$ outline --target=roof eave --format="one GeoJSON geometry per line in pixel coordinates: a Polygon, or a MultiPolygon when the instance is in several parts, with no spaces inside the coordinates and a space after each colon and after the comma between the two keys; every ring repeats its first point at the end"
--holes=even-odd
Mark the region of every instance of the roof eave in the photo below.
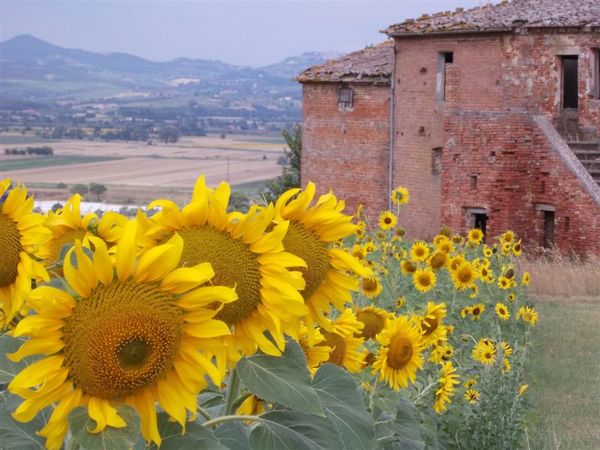
{"type": "Polygon", "coordinates": [[[417,32],[392,32],[384,29],[382,32],[393,38],[415,37],[434,36],[443,36],[465,34],[481,34],[504,33],[512,32],[515,28],[503,27],[496,27],[498,28],[478,29],[466,29],[443,31],[417,32]]]}

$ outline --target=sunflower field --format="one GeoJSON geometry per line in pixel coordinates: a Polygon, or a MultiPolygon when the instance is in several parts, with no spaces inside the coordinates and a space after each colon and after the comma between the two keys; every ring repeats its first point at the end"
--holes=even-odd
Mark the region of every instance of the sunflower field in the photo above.
{"type": "Polygon", "coordinates": [[[530,274],[518,272],[521,243],[510,230],[493,240],[476,228],[463,237],[444,227],[430,242],[406,240],[397,220],[410,193],[401,186],[391,193],[395,211],[381,211],[378,222],[369,224],[360,207],[354,216],[343,213],[345,203],[330,193],[317,197],[314,184],[285,192],[273,204],[252,206],[247,213],[229,210],[230,186],[224,182],[212,189],[199,177],[189,203],[182,206],[167,199],[155,200],[133,220],[114,213],[81,215],[79,195],[72,196],[61,210],[43,215],[33,211],[33,200],[23,185],[0,182],[0,448],[89,450],[102,449],[330,449],[512,449],[522,447],[528,382],[524,367],[537,314],[525,297],[530,274]]]}

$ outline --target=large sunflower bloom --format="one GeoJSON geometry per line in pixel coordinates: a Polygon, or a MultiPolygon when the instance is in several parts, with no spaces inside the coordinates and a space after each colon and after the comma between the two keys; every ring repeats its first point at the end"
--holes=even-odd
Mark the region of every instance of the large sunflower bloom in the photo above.
{"type": "Polygon", "coordinates": [[[447,314],[446,303],[437,304],[433,302],[428,302],[426,312],[420,319],[421,328],[423,333],[423,338],[426,346],[432,345],[440,339],[445,338],[447,331],[446,327],[441,323],[447,314]]]}
{"type": "Polygon", "coordinates": [[[222,303],[234,301],[237,297],[232,289],[221,286],[198,287],[211,279],[214,274],[209,264],[177,269],[184,243],[178,235],[136,258],[136,222],[130,222],[125,228],[114,257],[110,258],[105,243],[97,237],[88,238],[94,249],[91,258],[78,240],[65,257],[64,271],[68,291],[44,285],[31,292],[29,302],[37,314],[25,318],[15,328],[14,335],[32,337],[9,357],[13,360],[36,354],[46,355],[17,374],[9,385],[9,390],[25,399],[12,414],[15,419],[24,423],[32,420],[38,412],[52,404],[56,405],[48,421],[39,434],[47,438],[47,449],[60,449],[68,428],[67,415],[78,406],[87,407],[89,416],[97,423],[92,433],[100,432],[107,426],[120,428],[127,425],[114,406],[126,404],[134,408],[140,417],[142,433],[145,439],[160,444],[155,405],[157,401],[163,410],[184,427],[188,413],[195,415],[197,395],[206,384],[205,373],[218,385],[224,375],[199,351],[210,338],[228,335],[230,331],[226,324],[214,318],[222,303]]]}
{"type": "Polygon", "coordinates": [[[10,179],[5,179],[0,182],[0,329],[4,328],[22,308],[25,297],[30,290],[32,280],[47,280],[48,276],[44,268],[36,259],[40,248],[50,237],[50,231],[43,226],[44,216],[32,212],[33,206],[33,197],[28,197],[25,187],[19,185],[10,191],[3,202],[1,200],[11,185],[10,179]]]}
{"type": "Polygon", "coordinates": [[[441,370],[441,375],[438,380],[439,386],[436,392],[433,408],[436,413],[440,414],[447,409],[447,405],[451,402],[450,398],[454,395],[455,389],[455,385],[460,384],[459,377],[456,373],[456,369],[452,366],[451,362],[443,362],[441,370]]]}
{"type": "Polygon", "coordinates": [[[311,206],[316,190],[314,183],[308,183],[304,191],[292,188],[280,196],[275,206],[278,217],[277,222],[289,221],[289,227],[283,242],[285,249],[306,261],[307,267],[301,269],[307,284],[302,294],[310,312],[306,318],[309,328],[315,322],[319,322],[326,330],[331,331],[330,321],[325,316],[332,306],[341,311],[352,299],[350,292],[358,290],[358,281],[348,273],[353,272],[363,277],[371,277],[371,270],[365,267],[355,258],[344,249],[334,247],[333,244],[354,233],[356,226],[351,223],[352,217],[342,213],[344,202],[339,200],[331,193],[322,196],[311,206]]]}
{"type": "Polygon", "coordinates": [[[289,268],[302,268],[306,266],[303,260],[293,254],[285,252],[282,241],[288,230],[288,221],[283,221],[272,228],[274,211],[272,204],[265,208],[251,207],[247,214],[227,212],[231,187],[226,183],[222,183],[214,190],[206,187],[204,177],[200,177],[196,183],[191,202],[180,210],[174,202],[167,200],[159,200],[150,204],[149,208],[159,206],[163,209],[149,219],[153,224],[146,234],[160,243],[177,232],[182,238],[184,243],[181,265],[186,266],[209,262],[215,270],[215,283],[236,288],[240,300],[224,307],[217,316],[233,328],[233,338],[235,342],[228,346],[228,357],[234,361],[239,356],[236,349],[240,349],[244,354],[253,354],[258,346],[264,353],[279,356],[285,345],[284,333],[292,333],[292,328],[298,326],[299,318],[309,313],[299,292],[305,284],[300,272],[287,270],[289,268]],[[269,332],[278,345],[273,344],[265,335],[265,331],[269,332]]]}
{"type": "Polygon", "coordinates": [[[64,207],[55,213],[50,213],[44,225],[52,231],[52,237],[44,246],[40,252],[49,265],[59,260],[61,249],[66,245],[72,245],[77,239],[83,241],[88,233],[99,237],[109,244],[115,244],[122,232],[122,228],[127,221],[126,217],[114,212],[107,212],[100,218],[94,213],[89,213],[82,217],[80,205],[82,198],[79,194],[75,194],[65,203],[64,207]]]}
{"type": "Polygon", "coordinates": [[[381,345],[376,361],[373,365],[374,373],[379,372],[380,377],[386,381],[391,388],[397,390],[408,387],[408,382],[415,383],[417,369],[422,368],[424,360],[422,355],[423,349],[423,342],[419,326],[405,316],[399,316],[389,321],[383,331],[377,335],[376,339],[381,345]]]}
{"type": "Polygon", "coordinates": [[[358,336],[364,328],[364,324],[358,320],[351,309],[345,309],[337,319],[332,322],[332,331],[321,330],[325,339],[321,345],[331,349],[327,362],[343,367],[351,373],[359,372],[364,366],[368,351],[363,348],[364,339],[358,336]]]}

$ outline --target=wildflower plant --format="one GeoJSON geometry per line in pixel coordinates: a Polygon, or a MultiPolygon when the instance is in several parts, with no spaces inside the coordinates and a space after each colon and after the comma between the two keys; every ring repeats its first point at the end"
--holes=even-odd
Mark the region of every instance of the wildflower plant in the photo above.
{"type": "Polygon", "coordinates": [[[518,273],[516,260],[522,253],[522,242],[510,231],[493,240],[476,228],[461,236],[444,227],[431,241],[407,241],[399,219],[410,192],[399,186],[390,196],[396,211],[381,211],[370,228],[366,211],[359,208],[356,218],[344,213],[344,202],[331,193],[317,196],[314,184],[285,192],[272,204],[251,206],[247,212],[230,211],[228,183],[209,188],[201,176],[189,203],[180,206],[165,198],[151,203],[149,216],[141,212],[132,220],[115,213],[102,217],[80,214],[80,196],[74,195],[61,210],[43,215],[31,211],[33,201],[24,187],[1,179],[0,222],[0,326],[0,441],[9,448],[88,449],[167,448],[278,449],[281,442],[294,449],[475,448],[517,448],[521,443],[528,382],[524,369],[532,329],[539,317],[525,297],[530,275],[518,273]]]}

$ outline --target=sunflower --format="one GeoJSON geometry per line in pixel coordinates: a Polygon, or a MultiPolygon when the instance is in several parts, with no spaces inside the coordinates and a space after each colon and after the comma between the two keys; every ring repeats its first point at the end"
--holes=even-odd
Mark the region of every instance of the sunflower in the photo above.
{"type": "Polygon", "coordinates": [[[398,309],[404,307],[406,304],[406,298],[402,296],[395,298],[394,305],[396,309],[398,309]]]}
{"type": "Polygon", "coordinates": [[[516,242],[515,243],[512,248],[513,254],[518,257],[522,255],[522,245],[520,240],[516,242]]]}
{"type": "Polygon", "coordinates": [[[364,246],[363,246],[359,244],[356,244],[352,246],[351,252],[352,256],[359,260],[361,260],[365,259],[368,254],[364,246]]]}
{"type": "Polygon", "coordinates": [[[206,187],[204,177],[200,177],[195,185],[191,201],[180,210],[174,202],[167,200],[157,200],[149,205],[149,209],[159,206],[163,209],[150,218],[152,225],[145,236],[161,243],[176,233],[182,237],[184,245],[180,266],[191,266],[208,261],[215,270],[214,283],[235,288],[239,296],[239,301],[226,305],[216,317],[233,328],[232,343],[228,347],[227,356],[233,360],[238,359],[237,348],[244,354],[253,354],[257,347],[269,355],[280,355],[285,345],[284,333],[297,326],[299,319],[309,313],[298,290],[305,285],[300,273],[289,268],[306,268],[305,262],[299,257],[284,251],[283,238],[289,230],[287,220],[272,226],[275,215],[273,205],[263,208],[252,206],[247,214],[227,212],[230,194],[230,186],[223,182],[214,190],[206,187]],[[269,332],[275,344],[264,335],[269,332]]]}
{"type": "Polygon", "coordinates": [[[257,416],[265,412],[265,408],[264,401],[252,394],[251,394],[242,402],[236,410],[236,415],[250,415],[257,416]]]}
{"type": "Polygon", "coordinates": [[[449,270],[452,272],[457,270],[459,266],[465,262],[467,262],[464,256],[459,254],[460,255],[456,255],[450,259],[449,264],[449,270]]]}
{"type": "Polygon", "coordinates": [[[483,253],[486,258],[490,258],[492,257],[494,252],[493,251],[489,246],[485,245],[484,244],[483,253]]]}
{"type": "Polygon", "coordinates": [[[439,250],[432,254],[432,255],[428,260],[428,262],[430,266],[433,270],[437,270],[441,268],[446,266],[449,260],[447,253],[439,250]]]}
{"type": "Polygon", "coordinates": [[[24,299],[31,288],[32,280],[48,280],[48,275],[43,267],[37,260],[40,248],[50,237],[50,231],[43,226],[44,218],[39,214],[33,213],[33,197],[27,195],[26,187],[20,185],[11,190],[3,199],[11,184],[10,179],[0,180],[0,329],[4,328],[23,308],[24,299]]]}
{"type": "Polygon", "coordinates": [[[52,238],[43,246],[41,253],[48,264],[56,263],[59,259],[61,250],[64,246],[74,244],[76,239],[83,240],[88,233],[99,237],[109,244],[114,244],[120,236],[123,225],[127,222],[127,218],[115,212],[106,212],[100,220],[95,213],[89,213],[82,217],[80,207],[82,197],[78,194],[74,194],[65,204],[63,208],[54,213],[49,213],[45,224],[52,232],[52,238]]]}
{"type": "Polygon", "coordinates": [[[526,322],[533,326],[537,325],[538,318],[538,314],[535,309],[527,306],[524,306],[519,308],[517,315],[517,319],[522,319],[526,322]]]}
{"type": "Polygon", "coordinates": [[[507,297],[506,297],[509,302],[514,303],[516,300],[516,294],[512,293],[510,294],[508,294],[507,297]]]}
{"type": "Polygon", "coordinates": [[[423,270],[417,269],[413,275],[413,284],[417,290],[424,293],[428,292],[435,287],[436,283],[436,276],[434,272],[430,269],[425,269],[423,270]]]}
{"type": "Polygon", "coordinates": [[[360,337],[366,340],[375,338],[382,330],[385,326],[386,322],[394,316],[387,311],[374,306],[368,306],[363,308],[358,308],[355,310],[355,314],[358,321],[364,324],[364,327],[361,332],[356,335],[360,337]]]}
{"type": "Polygon", "coordinates": [[[523,384],[519,387],[518,391],[518,395],[522,397],[525,393],[527,390],[529,386],[528,384],[523,384]]]}
{"type": "Polygon", "coordinates": [[[506,305],[505,305],[501,303],[497,303],[495,307],[495,310],[498,317],[503,320],[508,320],[510,316],[510,313],[506,305]]]}
{"type": "Polygon", "coordinates": [[[464,398],[469,404],[476,405],[479,403],[480,397],[481,395],[479,391],[473,389],[469,389],[464,393],[464,398]]]}
{"type": "Polygon", "coordinates": [[[454,252],[454,245],[448,237],[444,235],[437,235],[434,239],[434,245],[437,250],[444,253],[449,254],[454,252]]]}
{"type": "Polygon", "coordinates": [[[315,185],[309,182],[304,191],[297,189],[290,189],[280,196],[275,205],[277,222],[289,221],[289,226],[282,243],[286,250],[306,261],[306,267],[300,267],[306,281],[306,286],[302,294],[309,311],[304,319],[311,325],[316,322],[326,329],[331,330],[330,321],[326,316],[332,305],[340,311],[352,300],[350,292],[357,291],[359,287],[356,279],[351,273],[364,277],[372,276],[372,271],[342,248],[333,247],[334,243],[338,242],[354,233],[356,227],[351,223],[352,217],[342,213],[344,202],[339,200],[331,193],[323,195],[311,206],[316,190],[315,185]]]}
{"type": "Polygon", "coordinates": [[[524,272],[522,276],[521,284],[525,286],[529,286],[531,277],[529,272],[524,272]]]}
{"type": "Polygon", "coordinates": [[[468,315],[472,313],[472,308],[467,306],[468,307],[463,307],[460,312],[460,315],[463,319],[468,315]]]}
{"type": "Polygon", "coordinates": [[[447,314],[446,303],[437,304],[433,302],[428,302],[427,309],[422,317],[420,317],[420,323],[425,346],[429,346],[439,340],[437,339],[445,338],[447,331],[442,323],[447,314]]]}
{"type": "Polygon", "coordinates": [[[455,270],[451,272],[451,276],[455,287],[458,290],[465,290],[470,288],[474,286],[477,278],[477,272],[469,261],[464,261],[457,266],[455,270]]]}
{"type": "Polygon", "coordinates": [[[479,245],[482,241],[484,236],[484,234],[482,230],[477,228],[470,229],[467,235],[467,245],[474,247],[479,245]]]}
{"type": "Polygon", "coordinates": [[[408,189],[407,189],[403,187],[396,187],[392,192],[390,197],[393,204],[397,205],[401,205],[405,204],[409,202],[410,197],[408,189]]]}
{"type": "Polygon", "coordinates": [[[409,260],[403,260],[400,265],[401,271],[404,275],[414,273],[417,269],[417,267],[409,260]]]}
{"type": "Polygon", "coordinates": [[[309,335],[306,325],[302,325],[299,330],[299,334],[295,337],[302,349],[307,361],[307,366],[311,374],[314,374],[321,365],[329,360],[330,354],[332,349],[330,347],[323,345],[325,338],[319,329],[314,330],[313,329],[309,335]]]}
{"type": "Polygon", "coordinates": [[[25,399],[14,412],[13,417],[22,423],[32,420],[39,411],[53,403],[57,404],[46,425],[38,434],[47,438],[46,445],[48,449],[59,449],[68,430],[68,414],[78,406],[87,407],[89,416],[97,423],[92,433],[100,432],[107,426],[120,428],[127,425],[114,408],[118,403],[134,407],[141,419],[143,437],[160,445],[161,439],[157,425],[155,402],[184,428],[188,413],[195,415],[197,393],[206,386],[205,373],[216,384],[220,384],[223,375],[200,350],[211,344],[211,339],[228,335],[230,331],[225,322],[213,319],[223,304],[237,300],[237,296],[232,289],[222,286],[199,287],[215,275],[209,263],[176,270],[185,244],[177,234],[164,244],[153,248],[137,258],[136,253],[136,223],[130,221],[125,227],[113,259],[109,255],[105,242],[96,237],[88,238],[93,249],[84,249],[78,239],[65,258],[64,269],[66,290],[44,285],[31,292],[29,302],[37,313],[22,320],[14,330],[14,337],[31,336],[10,358],[16,361],[30,355],[46,355],[17,374],[9,385],[9,390],[25,399]]]}
{"type": "Polygon", "coordinates": [[[514,280],[511,279],[504,276],[500,276],[499,275],[497,284],[501,289],[505,290],[510,289],[512,286],[513,288],[514,280]]]}
{"type": "Polygon", "coordinates": [[[505,232],[499,238],[502,243],[512,243],[515,239],[515,233],[512,231],[509,230],[505,232]]]}
{"type": "Polygon", "coordinates": [[[379,219],[379,225],[380,229],[385,231],[391,229],[395,227],[397,223],[397,218],[395,214],[393,212],[389,211],[385,211],[380,214],[379,219]]]}
{"type": "Polygon", "coordinates": [[[469,389],[478,383],[476,377],[472,377],[472,378],[467,379],[463,385],[466,389],[469,389]]]}
{"type": "Polygon", "coordinates": [[[503,358],[503,362],[502,371],[504,374],[508,373],[512,371],[512,366],[509,359],[507,358],[503,358]]]}
{"type": "Polygon", "coordinates": [[[497,352],[495,343],[488,339],[480,339],[480,341],[475,345],[473,349],[472,354],[473,359],[487,365],[492,365],[495,361],[497,352]]]}
{"type": "Polygon", "coordinates": [[[436,364],[441,364],[445,361],[449,361],[454,353],[454,348],[450,344],[444,343],[433,345],[430,356],[430,361],[436,364]]]}
{"type": "Polygon", "coordinates": [[[351,373],[357,373],[364,367],[366,358],[368,351],[362,347],[364,340],[362,337],[357,337],[361,332],[364,327],[363,323],[358,320],[350,308],[344,310],[340,316],[330,324],[332,327],[331,332],[323,329],[321,331],[325,339],[321,345],[328,347],[331,349],[327,362],[343,367],[351,373]]]}
{"type": "Polygon", "coordinates": [[[364,295],[368,298],[373,299],[377,297],[381,294],[383,288],[380,279],[376,276],[372,276],[370,277],[366,277],[362,279],[361,286],[361,290],[364,295]]]}
{"type": "Polygon", "coordinates": [[[415,262],[422,262],[426,261],[429,256],[430,252],[429,246],[426,242],[422,241],[415,241],[411,247],[410,252],[411,260],[415,262]]]}
{"type": "Polygon", "coordinates": [[[433,408],[436,413],[440,414],[447,409],[447,405],[451,402],[450,398],[454,395],[455,385],[460,384],[459,377],[456,373],[456,370],[450,362],[443,362],[441,370],[441,375],[438,381],[439,386],[436,392],[433,408]]]}
{"type": "Polygon", "coordinates": [[[481,303],[479,303],[472,306],[470,312],[473,316],[474,321],[475,320],[479,320],[481,316],[481,315],[485,310],[485,305],[481,303]]]}
{"type": "Polygon", "coordinates": [[[502,349],[503,353],[504,356],[507,357],[511,356],[513,352],[512,346],[506,341],[502,341],[501,344],[502,349]]]}
{"type": "Polygon", "coordinates": [[[373,364],[373,373],[379,372],[380,377],[385,380],[392,389],[397,390],[408,387],[408,382],[415,383],[417,369],[422,368],[424,362],[422,354],[423,350],[423,342],[419,325],[405,316],[399,316],[390,320],[382,332],[377,335],[376,339],[381,345],[376,360],[373,364]]]}

